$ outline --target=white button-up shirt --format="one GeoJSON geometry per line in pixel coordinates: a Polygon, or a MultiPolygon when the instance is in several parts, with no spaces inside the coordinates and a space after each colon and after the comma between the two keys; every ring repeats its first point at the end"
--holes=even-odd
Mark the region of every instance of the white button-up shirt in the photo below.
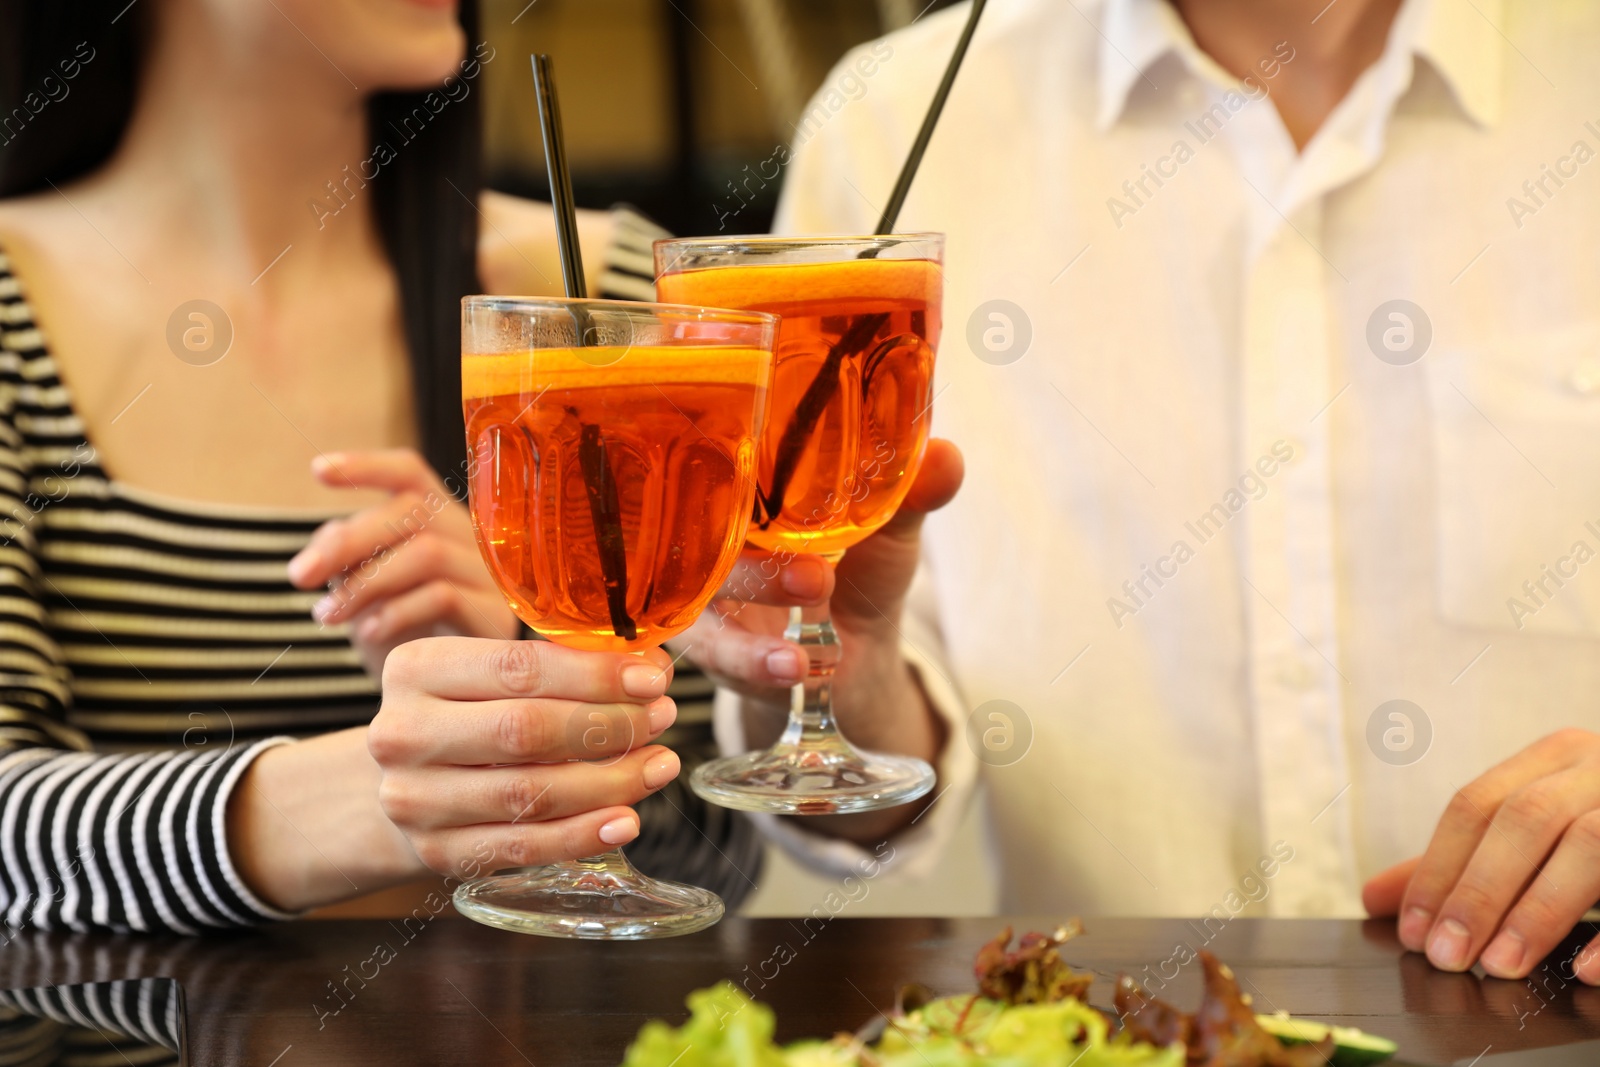
{"type": "MultiPolygon", "coordinates": [[[[1543,0],[1406,0],[1384,51],[1301,153],[1267,99],[1318,27],[1264,55],[1242,86],[1199,51],[1179,17],[1161,0],[993,0],[983,21],[898,226],[948,233],[944,334],[938,357],[934,430],[965,450],[968,479],[958,499],[926,524],[926,573],[905,645],[951,729],[937,804],[893,845],[897,864],[927,870],[976,785],[988,792],[1004,911],[1053,913],[1357,915],[1363,879],[1422,848],[1453,789],[1540,736],[1566,725],[1600,725],[1600,65],[1600,4],[1543,0]]],[[[778,223],[789,233],[867,232],[875,222],[968,11],[963,4],[845,58],[801,123],[778,223]]],[[[769,830],[803,859],[840,874],[872,855],[768,819],[769,830]]],[[[725,706],[721,736],[740,744],[725,706]]]]}

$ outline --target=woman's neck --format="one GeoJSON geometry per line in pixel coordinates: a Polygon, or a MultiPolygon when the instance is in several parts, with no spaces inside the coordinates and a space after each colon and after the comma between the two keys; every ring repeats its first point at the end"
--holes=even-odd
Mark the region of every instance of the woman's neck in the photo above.
{"type": "Polygon", "coordinates": [[[160,6],[133,114],[115,157],[82,186],[84,197],[102,199],[117,228],[137,227],[167,255],[190,250],[213,269],[250,280],[292,246],[297,266],[346,261],[352,256],[369,256],[379,247],[370,204],[371,190],[356,175],[369,152],[364,95],[309,42],[298,36],[275,51],[256,44],[232,53],[210,34],[205,20],[189,12],[179,19],[173,5],[160,6]]]}

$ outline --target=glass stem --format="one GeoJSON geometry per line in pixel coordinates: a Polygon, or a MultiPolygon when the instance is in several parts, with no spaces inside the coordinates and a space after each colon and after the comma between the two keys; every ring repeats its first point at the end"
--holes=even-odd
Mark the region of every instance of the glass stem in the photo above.
{"type": "Polygon", "coordinates": [[[604,853],[588,857],[562,862],[554,865],[568,873],[572,878],[580,880],[586,878],[630,881],[637,877],[637,871],[619,848],[604,853]]]}
{"type": "Polygon", "coordinates": [[[812,608],[792,607],[784,638],[806,649],[809,661],[807,678],[793,687],[789,719],[779,744],[812,747],[822,744],[838,744],[840,740],[833,716],[832,684],[840,653],[840,645],[832,623],[829,604],[812,608]]]}

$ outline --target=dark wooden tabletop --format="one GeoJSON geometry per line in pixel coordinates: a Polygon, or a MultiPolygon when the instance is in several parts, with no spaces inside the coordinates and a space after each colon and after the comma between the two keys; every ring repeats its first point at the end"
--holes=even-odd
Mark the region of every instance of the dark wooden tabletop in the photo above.
{"type": "MultiPolygon", "coordinates": [[[[1052,928],[1055,919],[838,919],[828,921],[730,919],[699,935],[651,942],[600,944],[517,936],[451,918],[408,928],[382,921],[300,922],[246,934],[186,940],[22,932],[0,949],[0,985],[10,988],[160,975],[177,978],[187,994],[192,1063],[292,1067],[383,1065],[615,1065],[642,1022],[659,1016],[681,1021],[685,994],[727,977],[777,1008],[780,1040],[854,1030],[891,1005],[897,986],[916,980],[943,994],[969,991],[975,949],[1009,921],[1020,930],[1052,928]]],[[[1218,931],[1180,920],[1087,919],[1087,933],[1065,953],[1072,963],[1105,976],[1091,999],[1109,1005],[1111,978],[1125,970],[1154,986],[1176,973],[1160,995],[1187,1009],[1199,999],[1198,966],[1176,967],[1192,948],[1208,947],[1233,967],[1259,1007],[1356,1026],[1396,1039],[1408,1064],[1448,1064],[1460,1058],[1600,1037],[1600,991],[1560,980],[1553,965],[1535,980],[1516,982],[1440,973],[1396,944],[1391,922],[1237,919],[1218,931]]]]}

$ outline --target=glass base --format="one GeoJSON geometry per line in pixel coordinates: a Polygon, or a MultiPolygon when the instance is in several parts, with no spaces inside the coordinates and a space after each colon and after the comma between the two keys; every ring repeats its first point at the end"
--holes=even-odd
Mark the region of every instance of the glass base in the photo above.
{"type": "Polygon", "coordinates": [[[639,940],[691,934],[716,924],[724,913],[724,903],[716,894],[701,888],[648,878],[632,868],[618,853],[596,859],[505,873],[462,884],[453,895],[454,906],[464,916],[486,925],[517,933],[592,940],[639,940]]]}
{"type": "Polygon", "coordinates": [[[698,766],[690,778],[691,789],[705,800],[732,809],[783,814],[814,815],[868,811],[898,806],[920,798],[932,789],[937,777],[932,767],[921,759],[859,751],[835,734],[819,743],[779,744],[767,750],[717,760],[698,766]]]}

